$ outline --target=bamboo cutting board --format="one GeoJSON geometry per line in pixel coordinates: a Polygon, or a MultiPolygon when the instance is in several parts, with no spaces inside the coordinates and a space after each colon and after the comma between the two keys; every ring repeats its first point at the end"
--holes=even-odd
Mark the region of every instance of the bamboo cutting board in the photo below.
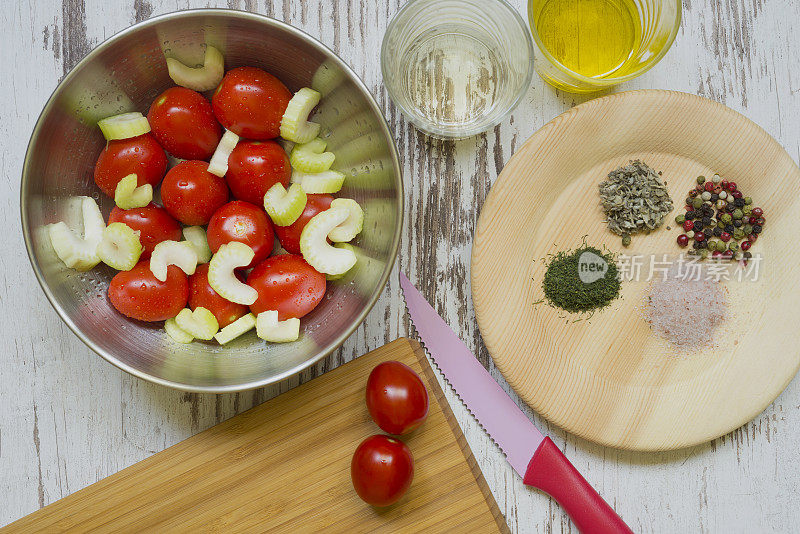
{"type": "Polygon", "coordinates": [[[6,527],[3,532],[61,532],[93,530],[99,532],[385,532],[509,532],[422,350],[416,342],[402,338],[391,343],[52,504],[6,527]],[[376,364],[386,360],[402,361],[419,373],[431,396],[428,420],[406,439],[415,460],[415,476],[409,492],[394,506],[378,510],[362,502],[351,488],[350,461],[355,448],[364,438],[381,431],[369,418],[364,399],[367,376],[376,364]]]}
{"type": "Polygon", "coordinates": [[[635,450],[667,450],[698,444],[736,429],[765,409],[794,377],[800,365],[800,283],[800,264],[785,248],[795,242],[800,211],[800,169],[783,148],[756,124],[725,106],[694,95],[670,91],[646,90],[625,92],[590,101],[559,116],[535,133],[506,165],[487,198],[478,221],[472,254],[471,275],[474,305],[481,334],[494,361],[514,390],[537,412],[568,431],[601,444],[635,450]],[[734,182],[765,211],[765,230],[753,246],[752,272],[740,280],[734,271],[723,284],[729,301],[726,320],[718,327],[712,346],[692,352],[676,350],[651,330],[641,310],[648,291],[649,275],[660,276],[653,262],[674,261],[679,251],[675,215],[684,211],[684,200],[699,174],[710,178],[715,172],[734,182]],[[620,298],[590,318],[576,317],[541,303],[547,254],[578,248],[585,237],[586,243],[627,256],[620,298]],[[661,227],[647,235],[635,234],[629,249],[607,229],[599,202],[598,185],[612,171],[638,157],[662,174],[676,208],[661,227]]]}

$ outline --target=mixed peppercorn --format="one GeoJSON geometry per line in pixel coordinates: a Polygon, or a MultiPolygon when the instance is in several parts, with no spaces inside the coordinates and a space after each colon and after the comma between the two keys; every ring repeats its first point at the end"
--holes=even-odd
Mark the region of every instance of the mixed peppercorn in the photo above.
{"type": "Polygon", "coordinates": [[[675,218],[676,223],[682,226],[685,233],[677,236],[678,246],[687,247],[691,241],[692,249],[688,253],[698,255],[703,259],[710,256],[715,259],[734,260],[746,260],[752,257],[749,250],[762,231],[765,221],[763,211],[760,207],[754,207],[751,197],[744,197],[742,192],[738,190],[736,183],[723,179],[717,173],[709,181],[703,176],[697,176],[697,186],[690,191],[686,201],[686,213],[675,218]]]}

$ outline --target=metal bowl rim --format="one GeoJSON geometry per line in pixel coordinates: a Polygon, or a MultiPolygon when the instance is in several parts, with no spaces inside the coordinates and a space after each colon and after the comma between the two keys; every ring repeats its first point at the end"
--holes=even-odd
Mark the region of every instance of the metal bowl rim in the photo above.
{"type": "Polygon", "coordinates": [[[305,32],[281,21],[262,15],[233,9],[208,9],[202,8],[177,11],[156,16],[119,31],[96,46],[70,70],[54,89],[38,117],[26,150],[20,186],[20,205],[22,232],[28,257],[38,282],[48,300],[59,316],[82,342],[108,362],[127,373],[153,383],[179,390],[202,393],[223,393],[243,391],[266,386],[295,375],[318,362],[342,345],[363,322],[376,303],[387,283],[398,253],[403,224],[404,202],[402,173],[399,162],[399,157],[393,136],[383,113],[369,90],[357,74],[336,54],[325,45],[305,32]],[[61,88],[104,50],[130,34],[169,19],[180,18],[186,16],[217,16],[247,19],[291,33],[335,62],[362,92],[373,111],[377,116],[382,132],[387,138],[395,172],[395,183],[397,194],[397,211],[398,223],[395,229],[387,265],[375,290],[353,324],[328,345],[320,349],[314,357],[295,367],[272,377],[236,385],[216,386],[197,386],[163,379],[133,368],[98,346],[80,330],[59,305],[45,280],[41,269],[35,259],[28,218],[25,208],[27,186],[32,157],[31,150],[40,135],[43,120],[55,103],[56,97],[61,88]]]}

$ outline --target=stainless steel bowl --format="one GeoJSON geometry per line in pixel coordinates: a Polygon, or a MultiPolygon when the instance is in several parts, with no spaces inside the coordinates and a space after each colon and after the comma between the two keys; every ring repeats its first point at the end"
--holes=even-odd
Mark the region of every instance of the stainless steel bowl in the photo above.
{"type": "Polygon", "coordinates": [[[81,340],[109,362],[138,377],[178,389],[208,392],[238,391],[273,383],[301,371],[334,350],[358,327],[381,293],[396,257],[402,223],[403,201],[401,173],[392,137],[378,105],[354,72],[322,44],[293,27],[266,17],[237,11],[208,9],[167,14],[136,25],[113,36],[88,54],[62,81],[46,105],[34,129],[26,155],[21,184],[21,210],[23,233],[33,269],[46,295],[63,320],[81,340]],[[206,43],[223,50],[227,68],[246,65],[262,67],[282,80],[292,91],[310,85],[324,95],[314,119],[322,124],[329,148],[337,154],[335,167],[348,175],[342,195],[355,199],[365,208],[365,229],[354,243],[360,256],[356,267],[342,280],[331,282],[324,301],[303,320],[301,339],[292,344],[268,345],[251,333],[222,348],[214,343],[178,344],[165,335],[162,325],[131,321],[114,310],[107,298],[107,286],[115,271],[101,265],[86,274],[68,270],[57,258],[48,239],[46,225],[62,220],[80,230],[74,198],[85,194],[97,199],[106,217],[114,202],[100,193],[93,181],[93,166],[105,142],[96,125],[98,118],[135,109],[145,113],[156,96],[171,85],[164,59],[166,53],[188,63],[201,63],[206,43]]]}

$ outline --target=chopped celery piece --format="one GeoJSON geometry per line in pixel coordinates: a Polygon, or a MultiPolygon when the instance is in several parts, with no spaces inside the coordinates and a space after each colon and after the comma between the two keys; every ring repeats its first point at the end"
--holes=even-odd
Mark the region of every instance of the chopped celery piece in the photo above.
{"type": "Polygon", "coordinates": [[[277,183],[268,190],[264,197],[264,208],[276,226],[288,226],[294,223],[304,211],[307,200],[307,195],[300,184],[292,184],[287,191],[281,183],[277,183]]]}
{"type": "Polygon", "coordinates": [[[248,313],[220,330],[214,337],[221,344],[226,344],[253,329],[256,325],[256,316],[251,313],[248,313]]]}
{"type": "Polygon", "coordinates": [[[198,307],[193,311],[187,308],[182,310],[175,318],[175,322],[180,329],[197,339],[208,340],[212,339],[219,330],[219,325],[215,316],[206,308],[202,307],[198,307]]]}
{"type": "Polygon", "coordinates": [[[168,266],[173,265],[177,266],[188,275],[194,274],[198,263],[198,256],[193,246],[188,242],[181,242],[170,240],[158,243],[153,250],[151,256],[149,265],[151,271],[157,280],[164,282],[167,278],[168,266]]]}
{"type": "Polygon", "coordinates": [[[308,194],[331,194],[340,191],[344,183],[345,175],[336,171],[330,170],[318,173],[307,173],[295,169],[292,171],[291,180],[294,183],[299,183],[303,189],[308,194]]]}
{"type": "Polygon", "coordinates": [[[151,131],[148,119],[138,112],[129,112],[105,118],[98,121],[98,125],[107,141],[126,139],[142,135],[151,131]]]}
{"type": "Polygon", "coordinates": [[[280,130],[280,136],[285,139],[297,143],[307,143],[315,138],[319,134],[320,128],[319,124],[308,121],[308,117],[313,109],[319,102],[321,97],[320,93],[309,88],[302,88],[294,95],[288,104],[281,121],[280,130]]]}
{"type": "Polygon", "coordinates": [[[137,187],[138,179],[136,174],[129,174],[120,180],[117,185],[115,191],[114,199],[117,206],[122,209],[132,209],[146,206],[153,200],[153,188],[151,184],[146,184],[137,187]]]}
{"type": "Polygon", "coordinates": [[[165,321],[164,327],[167,334],[174,340],[180,343],[184,343],[185,344],[190,343],[194,340],[194,336],[193,336],[179,327],[176,321],[176,318],[170,318],[165,321]]]}
{"type": "Polygon", "coordinates": [[[240,242],[230,242],[221,246],[211,259],[209,264],[208,281],[211,288],[224,298],[232,302],[249,306],[257,300],[258,294],[255,289],[241,282],[235,275],[235,269],[247,266],[253,260],[254,252],[252,248],[240,242]]]}
{"type": "Polygon", "coordinates": [[[318,137],[307,143],[295,145],[292,150],[290,156],[290,162],[293,169],[308,173],[318,173],[329,170],[335,159],[335,155],[331,152],[325,152],[327,143],[318,137]]]}
{"type": "MultiPolygon", "coordinates": [[[[337,248],[349,250],[355,254],[355,249],[352,245],[348,243],[343,242],[341,243],[334,243],[333,247],[337,248]]],[[[352,269],[342,273],[336,275],[326,274],[326,280],[333,281],[341,279],[345,277],[352,269]]]]}
{"type": "Polygon", "coordinates": [[[270,310],[258,314],[256,321],[257,336],[266,341],[276,343],[280,343],[296,341],[299,337],[300,318],[290,318],[283,321],[278,321],[278,312],[274,310],[270,310]]]}
{"type": "Polygon", "coordinates": [[[89,197],[81,197],[81,207],[84,231],[82,238],[63,222],[57,223],[49,227],[49,235],[51,243],[59,258],[64,262],[67,267],[82,271],[88,271],[99,263],[100,259],[97,254],[97,249],[103,236],[103,232],[106,226],[103,217],[95,200],[89,197]]]}
{"type": "Polygon", "coordinates": [[[224,75],[224,58],[221,52],[216,48],[212,46],[206,46],[204,61],[203,67],[192,68],[173,58],[167,58],[166,60],[170,77],[177,85],[201,92],[210,90],[216,88],[221,81],[224,75]]]}
{"type": "Polygon", "coordinates": [[[200,226],[192,226],[183,228],[183,234],[185,239],[193,246],[198,258],[198,264],[208,263],[210,261],[212,254],[208,244],[206,230],[200,226]]]}
{"type": "Polygon", "coordinates": [[[113,268],[122,271],[127,271],[132,269],[137,263],[143,251],[139,236],[140,232],[132,229],[124,223],[115,222],[110,224],[104,229],[102,238],[97,248],[97,254],[101,261],[113,268]]]}
{"type": "Polygon", "coordinates": [[[354,237],[360,233],[363,227],[364,216],[362,208],[355,200],[346,198],[337,198],[332,201],[331,207],[341,207],[348,210],[348,216],[345,221],[329,232],[328,237],[332,242],[346,242],[351,241],[354,237]]]}
{"type": "Polygon", "coordinates": [[[239,141],[239,136],[231,131],[226,130],[221,139],[212,157],[208,166],[208,172],[222,178],[227,173],[229,157],[239,141]]]}
{"type": "Polygon", "coordinates": [[[300,238],[300,248],[304,258],[314,269],[324,274],[337,275],[347,272],[356,262],[356,256],[352,250],[332,247],[328,242],[328,235],[335,228],[346,221],[350,214],[347,208],[340,206],[336,207],[331,206],[328,210],[318,213],[305,225],[300,238]]]}

